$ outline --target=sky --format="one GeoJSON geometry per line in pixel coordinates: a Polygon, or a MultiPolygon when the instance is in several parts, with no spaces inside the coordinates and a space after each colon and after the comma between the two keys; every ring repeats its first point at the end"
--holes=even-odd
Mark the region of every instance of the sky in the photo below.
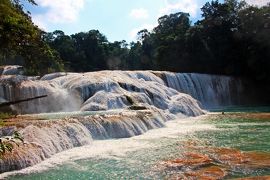
{"type": "MultiPolygon", "coordinates": [[[[189,13],[191,21],[194,22],[201,18],[201,13],[200,8],[208,1],[204,0],[34,0],[39,6],[33,6],[29,4],[25,4],[25,9],[31,12],[32,19],[36,25],[47,32],[51,32],[55,30],[61,30],[65,32],[65,34],[71,35],[80,32],[86,32],[92,29],[97,29],[108,38],[110,42],[117,41],[126,40],[127,42],[136,41],[137,32],[143,29],[147,29],[150,31],[158,24],[157,22],[158,18],[164,15],[181,11],[189,13]]],[[[262,5],[270,1],[270,0],[245,0],[249,3],[261,6],[262,5]]]]}

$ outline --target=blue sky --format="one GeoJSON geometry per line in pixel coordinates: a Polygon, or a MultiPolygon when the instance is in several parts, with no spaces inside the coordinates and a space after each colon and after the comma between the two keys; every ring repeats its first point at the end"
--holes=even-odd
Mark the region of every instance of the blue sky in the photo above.
{"type": "MultiPolygon", "coordinates": [[[[160,16],[180,11],[190,13],[191,19],[193,22],[199,19],[201,15],[200,7],[207,2],[205,0],[34,0],[37,2],[38,6],[25,5],[25,8],[31,12],[34,23],[46,31],[50,32],[56,30],[61,30],[70,35],[79,32],[83,31],[85,32],[91,29],[97,29],[107,37],[109,41],[121,40],[125,39],[129,42],[136,39],[136,33],[140,30],[145,28],[150,30],[157,25],[157,20],[160,16]]],[[[252,3],[261,4],[270,0],[248,0],[252,3]]]]}

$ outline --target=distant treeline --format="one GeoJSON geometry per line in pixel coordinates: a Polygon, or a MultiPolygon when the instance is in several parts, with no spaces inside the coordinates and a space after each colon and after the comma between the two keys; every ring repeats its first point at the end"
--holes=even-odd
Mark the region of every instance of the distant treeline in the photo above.
{"type": "MultiPolygon", "coordinates": [[[[81,32],[70,36],[59,30],[52,32],[43,32],[33,25],[29,14],[22,11],[20,1],[2,0],[0,4],[0,57],[3,64],[11,61],[22,62],[25,64],[29,74],[34,73],[44,73],[62,70],[70,71],[83,72],[110,69],[133,70],[144,70],[148,69],[157,70],[164,70],[178,72],[193,72],[230,75],[247,77],[264,82],[270,82],[270,4],[262,7],[250,6],[243,1],[231,0],[226,0],[222,3],[218,1],[207,2],[202,8],[202,19],[194,23],[191,22],[189,14],[181,12],[163,16],[158,19],[158,26],[153,29],[153,31],[141,30],[138,34],[138,41],[128,44],[125,40],[121,41],[109,42],[105,36],[97,30],[91,30],[87,32],[81,32]],[[20,17],[24,24],[19,24],[20,17]]],[[[30,3],[35,4],[34,0],[29,0],[30,3]]]]}

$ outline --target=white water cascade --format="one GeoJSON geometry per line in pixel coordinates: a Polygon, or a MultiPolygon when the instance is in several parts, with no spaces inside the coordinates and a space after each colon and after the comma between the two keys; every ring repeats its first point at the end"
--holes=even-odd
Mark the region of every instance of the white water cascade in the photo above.
{"type": "Polygon", "coordinates": [[[43,95],[48,95],[48,97],[23,103],[21,103],[13,108],[19,113],[32,113],[69,111],[94,111],[127,108],[131,106],[138,105],[146,107],[154,107],[172,114],[181,114],[189,116],[195,116],[203,113],[196,100],[187,94],[181,93],[175,89],[168,87],[162,78],[149,71],[99,71],[101,72],[79,73],[58,73],[46,75],[40,79],[30,78],[23,76],[4,76],[0,78],[0,97],[2,97],[2,101],[11,101],[25,99],[43,95]]]}
{"type": "MultiPolygon", "coordinates": [[[[46,75],[41,78],[37,77],[30,77],[19,75],[0,75],[0,103],[27,99],[39,96],[47,95],[46,97],[21,103],[11,106],[12,110],[19,114],[32,113],[65,112],[80,112],[73,116],[65,116],[61,118],[50,118],[41,120],[33,114],[30,119],[23,117],[21,122],[16,122],[14,129],[18,130],[25,139],[25,144],[18,147],[14,144],[15,149],[9,154],[0,159],[0,172],[15,170],[31,166],[57,153],[71,148],[90,144],[94,139],[126,138],[142,134],[151,129],[164,127],[166,121],[179,117],[196,116],[206,113],[200,107],[214,107],[222,105],[230,105],[236,102],[234,99],[242,91],[241,86],[235,86],[235,83],[242,83],[236,79],[230,77],[195,74],[180,74],[167,72],[151,71],[99,71],[101,72],[78,73],[55,73],[46,75]],[[85,115],[90,112],[94,113],[91,115],[85,115]]],[[[0,137],[7,136],[11,133],[4,128],[0,128],[0,137]]]]}
{"type": "Polygon", "coordinates": [[[241,103],[241,97],[243,92],[243,88],[242,81],[239,79],[227,76],[210,75],[206,74],[186,73],[172,73],[166,72],[164,73],[167,84],[167,86],[177,90],[180,92],[189,94],[194,98],[200,101],[204,108],[215,108],[223,106],[227,106],[236,105],[241,103]]]}
{"type": "MultiPolygon", "coordinates": [[[[18,142],[19,146],[13,144],[14,149],[11,153],[7,153],[2,156],[0,160],[0,173],[8,171],[21,169],[30,166],[34,165],[55,154],[72,148],[91,144],[93,140],[119,138],[126,138],[142,134],[151,129],[160,128],[165,126],[166,117],[156,111],[144,110],[146,111],[125,111],[108,114],[94,115],[84,115],[62,119],[56,119],[48,121],[46,120],[29,122],[25,121],[19,125],[23,127],[17,128],[24,138],[24,144],[18,142]]],[[[9,135],[4,133],[2,136],[9,135]]]]}
{"type": "Polygon", "coordinates": [[[9,65],[7,66],[0,66],[0,75],[12,75],[23,74],[23,67],[18,65],[9,65]]]}

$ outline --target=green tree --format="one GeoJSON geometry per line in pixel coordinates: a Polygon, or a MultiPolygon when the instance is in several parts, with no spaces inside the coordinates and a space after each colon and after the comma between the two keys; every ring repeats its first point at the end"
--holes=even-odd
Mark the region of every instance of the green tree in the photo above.
{"type": "MultiPolygon", "coordinates": [[[[16,63],[17,56],[23,59],[23,64],[26,68],[26,72],[30,74],[42,74],[53,71],[58,70],[63,70],[63,66],[57,52],[53,50],[43,41],[41,37],[43,32],[36,26],[33,23],[29,14],[24,12],[22,4],[19,0],[9,1],[11,0],[1,0],[0,5],[0,64],[6,64],[11,62],[16,63]]],[[[29,0],[30,4],[35,4],[34,0],[29,0]]]]}

